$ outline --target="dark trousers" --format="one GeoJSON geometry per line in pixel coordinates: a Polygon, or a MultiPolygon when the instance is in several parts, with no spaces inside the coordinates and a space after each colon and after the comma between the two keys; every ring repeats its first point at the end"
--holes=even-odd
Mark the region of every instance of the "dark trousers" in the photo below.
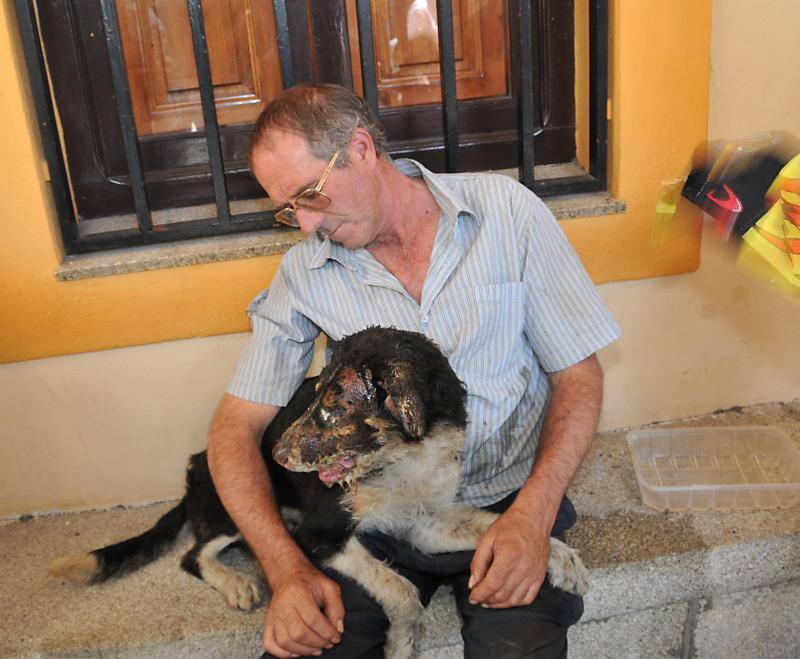
{"type": "MultiPolygon", "coordinates": [[[[405,542],[380,533],[359,534],[359,540],[374,556],[389,563],[393,569],[411,581],[418,589],[421,602],[427,607],[437,587],[450,582],[463,622],[461,633],[464,640],[464,655],[466,659],[558,658],[567,656],[567,628],[577,622],[583,613],[583,601],[581,597],[553,588],[546,579],[532,605],[505,609],[488,609],[468,602],[469,567],[474,552],[468,551],[431,555],[421,553],[405,542]]],[[[323,567],[325,573],[340,584],[345,610],[345,631],[339,644],[324,652],[321,657],[335,657],[343,659],[382,659],[384,642],[389,623],[378,603],[354,582],[332,570],[323,567]]],[[[570,501],[564,498],[551,534],[558,538],[575,523],[576,513],[570,501]]],[[[517,494],[512,495],[488,508],[494,512],[501,512],[508,508],[517,494]]],[[[274,656],[266,653],[260,659],[269,659],[274,656]]]]}

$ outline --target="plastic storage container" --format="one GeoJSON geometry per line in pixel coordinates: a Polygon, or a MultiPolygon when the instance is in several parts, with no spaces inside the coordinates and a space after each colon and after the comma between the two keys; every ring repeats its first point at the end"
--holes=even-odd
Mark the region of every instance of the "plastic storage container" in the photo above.
{"type": "Polygon", "coordinates": [[[678,511],[743,510],[785,508],[800,502],[800,452],[780,430],[772,427],[700,427],[692,428],[647,429],[628,432],[627,440],[644,503],[656,509],[678,511]]]}

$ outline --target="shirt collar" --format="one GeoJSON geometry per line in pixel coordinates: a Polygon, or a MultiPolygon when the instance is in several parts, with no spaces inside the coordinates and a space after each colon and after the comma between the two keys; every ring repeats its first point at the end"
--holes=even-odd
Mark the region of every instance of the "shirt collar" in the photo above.
{"type": "Polygon", "coordinates": [[[454,222],[462,215],[469,216],[480,225],[480,217],[470,208],[459,194],[448,188],[445,184],[442,176],[432,172],[413,159],[399,159],[392,162],[404,175],[415,177],[422,177],[442,210],[445,218],[454,222]]]}
{"type": "Polygon", "coordinates": [[[319,234],[312,234],[306,239],[317,246],[314,253],[308,268],[309,270],[318,268],[324,266],[328,260],[334,260],[338,262],[343,266],[354,271],[358,269],[356,261],[356,251],[347,248],[339,244],[333,242],[326,236],[322,236],[319,234]]]}
{"type": "MultiPolygon", "coordinates": [[[[403,174],[410,177],[422,177],[440,208],[444,219],[455,229],[460,217],[466,217],[472,219],[476,224],[480,225],[480,218],[463,200],[459,195],[445,186],[441,176],[430,171],[418,162],[412,159],[398,159],[391,162],[403,174]]],[[[362,250],[352,250],[331,241],[328,237],[317,234],[313,234],[306,239],[317,245],[308,268],[309,270],[321,267],[329,260],[335,260],[345,267],[354,271],[358,269],[357,254],[362,250]]]]}

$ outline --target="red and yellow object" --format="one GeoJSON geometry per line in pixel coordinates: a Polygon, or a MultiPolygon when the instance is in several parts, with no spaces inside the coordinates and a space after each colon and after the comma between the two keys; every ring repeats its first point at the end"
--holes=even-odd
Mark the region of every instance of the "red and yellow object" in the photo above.
{"type": "Polygon", "coordinates": [[[756,252],[781,274],[791,285],[800,289],[800,153],[786,164],[770,187],[766,197],[773,202],[768,210],[743,236],[745,243],[756,252]]]}

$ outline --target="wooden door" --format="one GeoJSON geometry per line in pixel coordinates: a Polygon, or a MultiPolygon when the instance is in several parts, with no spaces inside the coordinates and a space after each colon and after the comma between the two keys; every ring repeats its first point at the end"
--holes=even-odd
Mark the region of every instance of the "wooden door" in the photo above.
{"type": "MultiPolygon", "coordinates": [[[[374,36],[375,64],[380,107],[404,107],[441,102],[436,0],[375,0],[371,5],[374,36]]],[[[502,96],[508,94],[508,27],[506,3],[501,1],[489,2],[482,0],[452,0],[453,28],[457,86],[457,98],[461,100],[502,96]]],[[[348,16],[350,47],[353,53],[359,53],[356,25],[355,0],[348,0],[348,16]]],[[[359,56],[352,57],[353,75],[358,90],[361,86],[359,56]]]]}
{"type": "MultiPolygon", "coordinates": [[[[140,136],[174,132],[200,130],[203,120],[187,3],[176,0],[116,0],[121,35],[137,130],[140,136]]],[[[220,125],[248,124],[253,122],[263,108],[282,88],[272,2],[261,0],[204,0],[202,6],[217,113],[220,125]]]]}

